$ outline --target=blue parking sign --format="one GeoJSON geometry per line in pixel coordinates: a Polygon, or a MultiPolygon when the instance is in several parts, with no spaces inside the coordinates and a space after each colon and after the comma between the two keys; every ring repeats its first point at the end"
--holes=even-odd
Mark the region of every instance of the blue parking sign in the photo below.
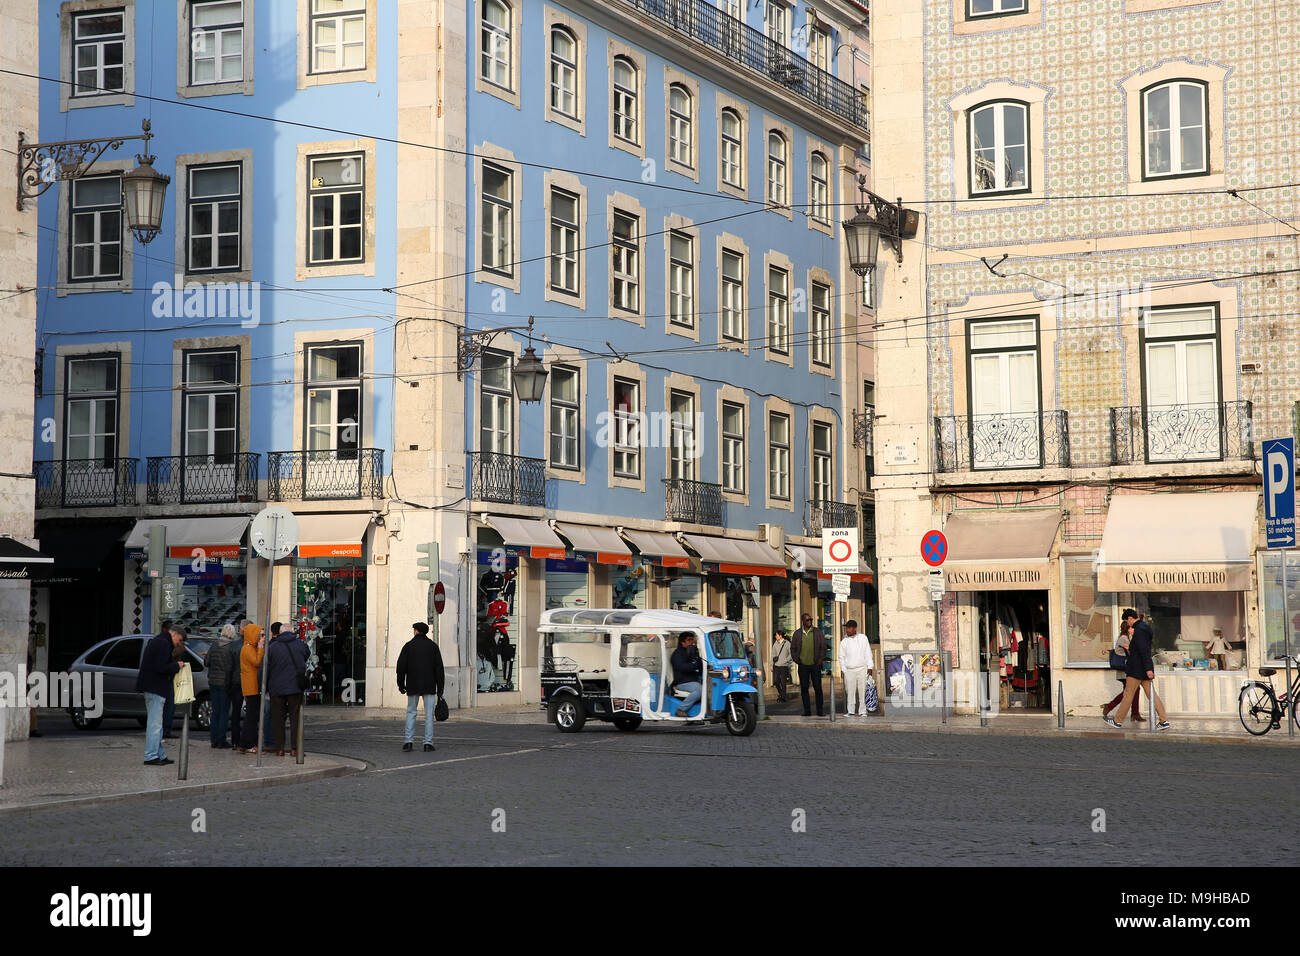
{"type": "Polygon", "coordinates": [[[1265,517],[1267,544],[1269,548],[1289,548],[1295,546],[1295,460],[1294,437],[1263,440],[1262,446],[1263,480],[1265,504],[1265,517]]]}

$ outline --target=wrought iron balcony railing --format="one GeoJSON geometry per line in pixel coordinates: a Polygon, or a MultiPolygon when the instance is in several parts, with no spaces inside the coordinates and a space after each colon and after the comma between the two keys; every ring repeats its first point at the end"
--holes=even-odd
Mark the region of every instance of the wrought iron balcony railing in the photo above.
{"type": "Polygon", "coordinates": [[[966,416],[935,417],[936,471],[942,473],[1026,468],[1067,467],[1071,465],[1068,414],[1063,410],[966,416]]]}
{"type": "Polygon", "coordinates": [[[107,507],[135,504],[138,458],[108,458],[104,459],[44,461],[33,464],[36,481],[36,507],[41,508],[107,507]]]}
{"type": "Polygon", "coordinates": [[[857,505],[826,500],[810,499],[806,505],[805,526],[809,535],[821,535],[823,528],[859,528],[859,513],[857,505]]]}
{"type": "Polygon", "coordinates": [[[260,455],[253,453],[149,457],[146,468],[147,502],[153,504],[219,503],[257,500],[260,455]]]}
{"type": "Polygon", "coordinates": [[[648,14],[694,40],[717,51],[732,61],[776,82],[785,88],[863,129],[869,128],[869,114],[867,104],[859,91],[761,32],[734,18],[705,0],[620,0],[625,4],[648,14]]]}
{"type": "Polygon", "coordinates": [[[274,451],[267,454],[268,501],[378,498],[383,498],[383,449],[359,449],[274,451]]]}
{"type": "Polygon", "coordinates": [[[677,478],[663,479],[666,489],[665,519],[671,521],[678,521],[719,527],[724,525],[722,485],[677,478]]]}
{"type": "Polygon", "coordinates": [[[1249,401],[1175,405],[1115,407],[1111,409],[1111,463],[1115,465],[1150,463],[1239,460],[1253,461],[1256,453],[1253,437],[1253,404],[1249,401]]]}
{"type": "Polygon", "coordinates": [[[471,479],[471,500],[537,507],[545,507],[546,492],[545,460],[491,452],[470,452],[469,456],[471,479]]]}

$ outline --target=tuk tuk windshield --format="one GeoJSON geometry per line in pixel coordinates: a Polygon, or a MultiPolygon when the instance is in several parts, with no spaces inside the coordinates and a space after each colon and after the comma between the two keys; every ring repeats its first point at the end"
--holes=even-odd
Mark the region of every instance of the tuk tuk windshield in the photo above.
{"type": "Polygon", "coordinates": [[[708,635],[714,658],[720,660],[746,659],[745,649],[741,636],[737,631],[729,629],[725,630],[712,631],[708,635]]]}

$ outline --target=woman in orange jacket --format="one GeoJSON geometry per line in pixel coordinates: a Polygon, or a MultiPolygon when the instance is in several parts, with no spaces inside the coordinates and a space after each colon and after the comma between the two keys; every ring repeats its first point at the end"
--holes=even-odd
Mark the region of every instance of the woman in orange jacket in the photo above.
{"type": "Polygon", "coordinates": [[[260,668],[265,650],[265,643],[260,625],[248,623],[243,630],[244,645],[240,653],[240,665],[241,687],[247,707],[246,718],[241,727],[240,753],[255,753],[259,721],[257,717],[261,711],[261,697],[259,691],[260,668]]]}

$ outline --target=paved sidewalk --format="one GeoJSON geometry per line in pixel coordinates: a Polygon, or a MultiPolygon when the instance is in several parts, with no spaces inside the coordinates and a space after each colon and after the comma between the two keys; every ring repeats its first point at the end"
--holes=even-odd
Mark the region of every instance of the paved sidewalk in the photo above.
{"type": "MultiPolygon", "coordinates": [[[[346,758],[308,753],[300,767],[294,758],[263,754],[263,766],[257,769],[255,755],[241,755],[229,750],[212,750],[205,734],[191,743],[187,779],[179,782],[177,764],[158,767],[143,766],[144,738],[142,732],[69,737],[52,736],[5,743],[4,785],[0,787],[0,817],[39,810],[120,801],[134,802],[164,799],[178,795],[274,786],[343,775],[365,770],[364,763],[346,758]]],[[[180,739],[167,741],[167,756],[178,761],[180,739]]]]}

